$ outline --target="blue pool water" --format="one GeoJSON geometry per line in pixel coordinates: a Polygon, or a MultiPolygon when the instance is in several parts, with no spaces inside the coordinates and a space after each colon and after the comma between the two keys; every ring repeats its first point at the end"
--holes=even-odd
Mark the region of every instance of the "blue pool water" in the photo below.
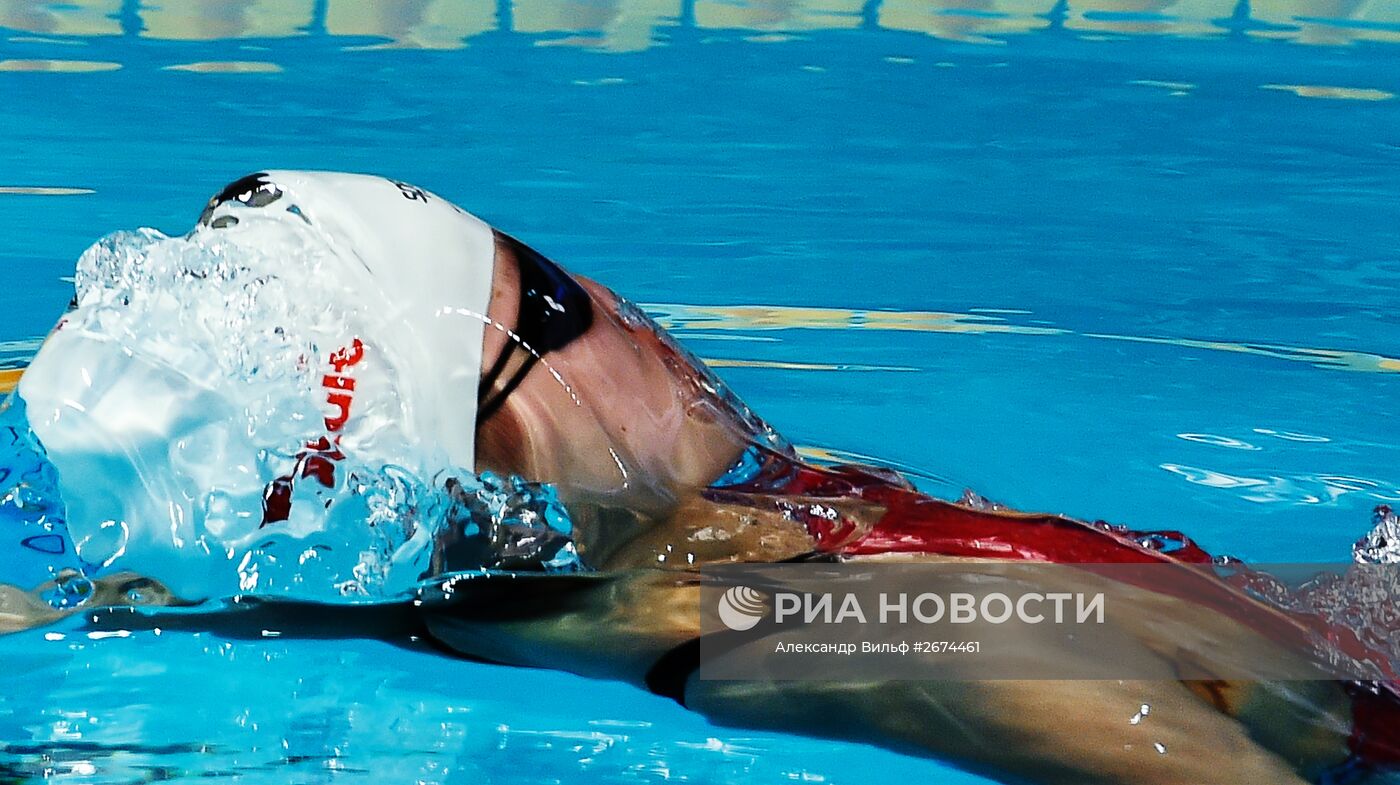
{"type": "MultiPolygon", "coordinates": [[[[222,183],[262,167],[368,170],[412,181],[457,201],[573,268],[647,305],[782,432],[819,455],[873,458],[914,471],[932,493],[956,493],[965,485],[1013,506],[1189,532],[1209,549],[1259,561],[1343,561],[1376,504],[1400,502],[1400,428],[1393,416],[1400,380],[1400,8],[1389,2],[1098,0],[1082,4],[1024,0],[518,0],[512,2],[297,0],[17,2],[0,2],[0,358],[0,367],[21,366],[70,297],[73,260],[96,236],[141,224],[182,232],[222,183]]],[[[244,782],[796,782],[981,781],[942,766],[873,749],[716,728],[657,697],[563,674],[494,668],[367,640],[224,639],[212,633],[92,630],[70,623],[0,640],[0,781],[125,782],[202,777],[244,782]]]]}

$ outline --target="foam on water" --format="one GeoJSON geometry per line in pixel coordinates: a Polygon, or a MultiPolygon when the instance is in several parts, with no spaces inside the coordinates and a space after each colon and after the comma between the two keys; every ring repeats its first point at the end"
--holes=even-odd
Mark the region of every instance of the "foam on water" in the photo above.
{"type": "Polygon", "coordinates": [[[361,601],[402,596],[433,573],[513,564],[558,571],[577,568],[567,516],[550,488],[513,478],[477,476],[415,440],[402,425],[411,402],[387,345],[366,353],[372,319],[327,271],[331,251],[312,228],[251,217],[238,226],[170,238],[151,229],[110,235],[82,255],[76,278],[76,306],[60,323],[24,376],[0,448],[16,453],[1,466],[29,466],[28,471],[0,476],[0,501],[28,554],[44,568],[0,576],[0,581],[27,587],[70,570],[89,576],[126,570],[157,579],[188,600],[265,593],[319,600],[361,601]],[[371,362],[388,383],[356,389],[354,427],[342,428],[346,408],[336,392],[371,362]]]}
{"type": "Polygon", "coordinates": [[[1400,519],[1389,505],[1380,505],[1373,512],[1373,529],[1354,543],[1352,551],[1354,562],[1365,564],[1400,564],[1400,519]]]}

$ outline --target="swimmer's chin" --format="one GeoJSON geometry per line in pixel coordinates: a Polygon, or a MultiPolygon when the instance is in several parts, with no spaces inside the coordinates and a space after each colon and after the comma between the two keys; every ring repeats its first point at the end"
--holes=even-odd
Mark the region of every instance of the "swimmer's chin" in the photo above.
{"type": "Polygon", "coordinates": [[[66,570],[54,580],[44,583],[31,591],[0,583],[0,635],[25,631],[50,625],[78,613],[124,608],[135,609],[146,607],[188,607],[198,604],[175,596],[170,590],[158,582],[130,572],[122,572],[91,581],[91,588],[81,600],[66,608],[56,608],[41,598],[81,578],[76,571],[66,570]]]}

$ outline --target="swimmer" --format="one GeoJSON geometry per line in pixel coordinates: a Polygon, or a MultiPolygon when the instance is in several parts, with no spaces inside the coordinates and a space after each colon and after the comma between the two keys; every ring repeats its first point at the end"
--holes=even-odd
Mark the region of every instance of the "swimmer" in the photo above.
{"type": "MultiPolygon", "coordinates": [[[[393,345],[413,383],[393,390],[369,371],[336,387],[365,397],[399,397],[414,404],[398,431],[434,443],[458,465],[553,485],[573,520],[569,542],[590,572],[537,583],[538,592],[495,592],[490,603],[461,598],[418,608],[435,638],[460,653],[492,661],[625,680],[676,700],[719,723],[854,740],[947,760],[1003,781],[1046,783],[1301,783],[1400,760],[1393,694],[1336,682],[1046,681],[924,682],[708,681],[696,676],[700,565],[744,562],[980,559],[1075,563],[1209,563],[1211,557],[1178,533],[1158,533],[1176,546],[1170,554],[1141,545],[1140,535],[1053,516],[1027,515],[972,502],[955,504],[923,496],[894,472],[870,467],[808,465],[698,360],[631,304],[598,283],[568,273],[543,255],[431,193],[401,182],[368,176],[270,171],[241,178],[208,202],[199,231],[231,230],[263,219],[316,230],[344,264],[335,270],[387,315],[344,343],[338,358],[343,366],[393,345]],[[1126,720],[1144,704],[1152,705],[1151,741],[1126,720]]],[[[340,443],[365,428],[348,396],[293,472],[264,488],[261,527],[283,526],[296,513],[297,489],[335,475],[340,443]]],[[[477,567],[528,571],[560,546],[446,532],[434,547],[437,573],[477,567]]],[[[74,339],[58,329],[19,386],[32,411],[52,404],[63,355],[74,339]]],[[[63,472],[66,436],[36,428],[63,472]]],[[[1244,630],[1233,644],[1269,646],[1244,630]]]]}

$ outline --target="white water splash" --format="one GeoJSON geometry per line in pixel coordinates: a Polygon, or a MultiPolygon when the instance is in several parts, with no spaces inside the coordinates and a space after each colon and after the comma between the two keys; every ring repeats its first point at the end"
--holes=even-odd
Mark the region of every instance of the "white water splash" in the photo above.
{"type": "MultiPolygon", "coordinates": [[[[31,425],[56,468],[72,546],[93,571],[128,570],[160,580],[178,595],[191,599],[262,593],[325,600],[392,598],[412,590],[428,572],[448,568],[439,557],[443,540],[481,539],[499,547],[519,528],[551,532],[544,566],[565,569],[575,565],[566,516],[549,489],[515,480],[476,476],[449,464],[443,452],[413,434],[411,379],[400,379],[398,357],[370,337],[383,322],[333,273],[339,263],[314,229],[285,221],[260,222],[252,215],[237,226],[172,238],[151,230],[113,234],[84,253],[76,275],[77,305],[39,352],[20,385],[31,425]]],[[[479,566],[491,564],[491,548],[474,548],[479,566]]]]}
{"type": "Polygon", "coordinates": [[[1400,564],[1400,519],[1389,506],[1379,505],[1373,513],[1373,528],[1369,533],[1358,540],[1353,546],[1353,560],[1358,563],[1369,564],[1400,564]]]}

